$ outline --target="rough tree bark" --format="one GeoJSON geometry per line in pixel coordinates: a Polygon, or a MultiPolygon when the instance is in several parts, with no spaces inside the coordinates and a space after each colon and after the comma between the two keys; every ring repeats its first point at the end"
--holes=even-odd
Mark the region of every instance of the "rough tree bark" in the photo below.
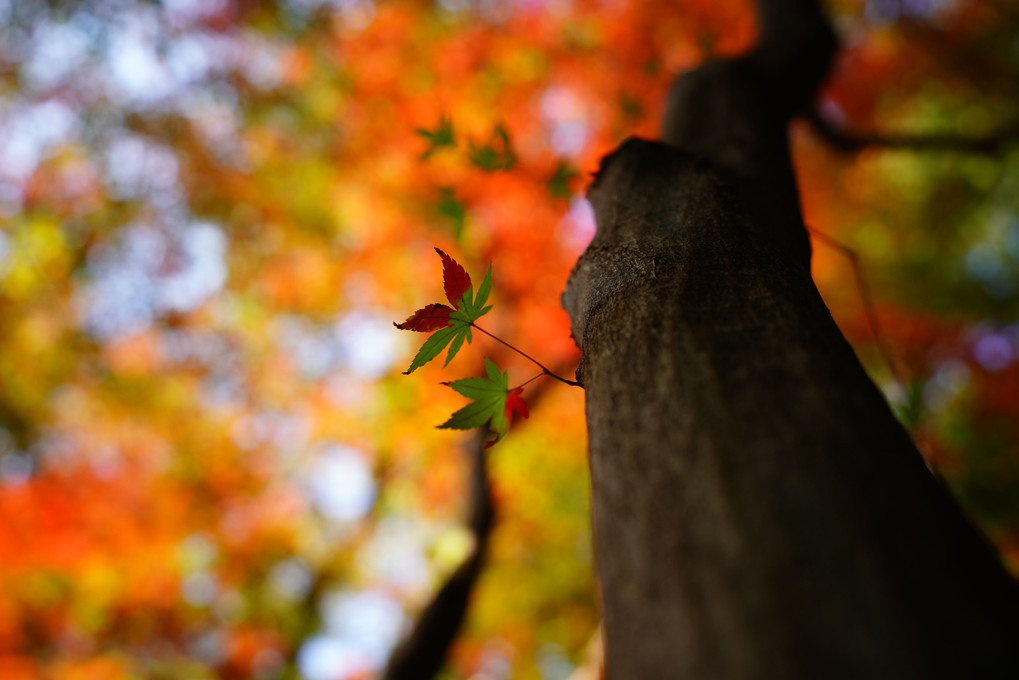
{"type": "Polygon", "coordinates": [[[787,124],[811,102],[837,48],[834,34],[812,0],[759,0],[761,36],[754,51],[740,59],[712,62],[678,79],[671,93],[661,143],[630,140],[605,159],[589,194],[598,222],[598,233],[571,276],[564,300],[583,359],[578,375],[586,388],[596,560],[602,592],[608,680],[664,678],[918,678],[1019,677],[1019,589],[929,470],[839,332],[809,277],[810,253],[788,151],[787,124]]]}

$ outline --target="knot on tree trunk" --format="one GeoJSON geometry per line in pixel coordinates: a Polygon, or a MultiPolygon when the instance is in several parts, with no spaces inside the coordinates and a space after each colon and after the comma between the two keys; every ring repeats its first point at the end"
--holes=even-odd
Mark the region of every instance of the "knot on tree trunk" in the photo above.
{"type": "Polygon", "coordinates": [[[626,290],[634,285],[676,269],[683,256],[682,248],[696,240],[691,232],[701,225],[725,220],[731,223],[742,214],[736,196],[707,161],[678,149],[631,137],[614,152],[604,158],[588,193],[599,226],[597,234],[572,271],[561,302],[571,318],[571,330],[578,347],[583,351],[586,327],[592,313],[611,296],[626,294],[626,290]]]}

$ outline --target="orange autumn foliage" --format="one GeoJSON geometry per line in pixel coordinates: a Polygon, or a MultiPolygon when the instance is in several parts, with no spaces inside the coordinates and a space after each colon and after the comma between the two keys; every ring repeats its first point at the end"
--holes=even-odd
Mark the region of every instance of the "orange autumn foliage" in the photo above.
{"type": "MultiPolygon", "coordinates": [[[[344,3],[128,3],[119,18],[25,2],[5,19],[0,81],[6,102],[0,182],[0,678],[250,677],[278,672],[318,680],[316,659],[332,660],[340,677],[367,677],[449,568],[440,556],[461,554],[467,469],[460,435],[435,429],[460,403],[439,381],[481,375],[485,356],[522,383],[534,368],[483,336],[444,371],[427,365],[411,381],[400,375],[417,347],[390,325],[435,295],[435,244],[476,273],[494,264],[493,309],[485,326],[568,377],[578,358],[558,295],[594,227],[583,191],[600,158],[629,134],[654,136],[670,79],[707,57],[739,53],[754,40],[753,3],[649,0],[488,3],[344,3]],[[483,150],[500,151],[498,129],[505,130],[513,162],[485,170],[483,150]],[[430,153],[426,135],[447,120],[454,142],[430,153]]],[[[802,123],[792,136],[807,223],[857,250],[872,291],[884,342],[907,384],[897,386],[877,348],[850,268],[840,254],[815,244],[814,276],[847,336],[967,506],[1015,563],[1019,542],[1016,287],[1019,283],[1014,159],[881,150],[840,157],[802,123]],[[997,355],[977,353],[978,339],[990,335],[997,355]]],[[[450,667],[452,678],[495,673],[528,680],[581,664],[599,617],[590,563],[583,396],[555,385],[490,455],[499,519],[486,572],[450,667]]],[[[984,134],[1006,120],[1018,67],[1012,39],[1017,18],[992,2],[882,3],[844,0],[828,3],[846,45],[820,107],[851,129],[984,134]]]]}

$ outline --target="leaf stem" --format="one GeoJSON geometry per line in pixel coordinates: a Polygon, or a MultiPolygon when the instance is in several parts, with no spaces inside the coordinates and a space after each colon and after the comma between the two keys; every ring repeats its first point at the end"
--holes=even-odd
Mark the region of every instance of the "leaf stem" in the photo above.
{"type": "Polygon", "coordinates": [[[477,330],[492,338],[530,361],[543,370],[542,374],[553,378],[565,384],[573,386],[582,387],[580,383],[562,377],[554,373],[538,361],[513,345],[503,340],[497,336],[485,330],[472,321],[470,325],[477,330]]]}
{"type": "Polygon", "coordinates": [[[537,379],[547,374],[543,372],[533,376],[524,382],[511,389],[510,392],[515,390],[520,389],[537,379]]]}

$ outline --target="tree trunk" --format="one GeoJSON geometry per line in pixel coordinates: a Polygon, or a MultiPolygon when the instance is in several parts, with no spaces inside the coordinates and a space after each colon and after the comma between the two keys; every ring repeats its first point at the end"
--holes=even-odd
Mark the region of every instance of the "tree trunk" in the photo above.
{"type": "Polygon", "coordinates": [[[1019,677],[1019,589],[932,474],[839,332],[809,276],[809,247],[788,154],[787,123],[812,98],[836,48],[833,35],[815,4],[807,0],[760,0],[761,36],[756,50],[740,59],[711,63],[678,79],[671,94],[661,143],[630,140],[604,160],[590,193],[599,231],[573,272],[564,299],[583,358],[578,374],[585,386],[592,472],[594,541],[603,602],[607,679],[708,678],[916,678],[1019,677]]]}

